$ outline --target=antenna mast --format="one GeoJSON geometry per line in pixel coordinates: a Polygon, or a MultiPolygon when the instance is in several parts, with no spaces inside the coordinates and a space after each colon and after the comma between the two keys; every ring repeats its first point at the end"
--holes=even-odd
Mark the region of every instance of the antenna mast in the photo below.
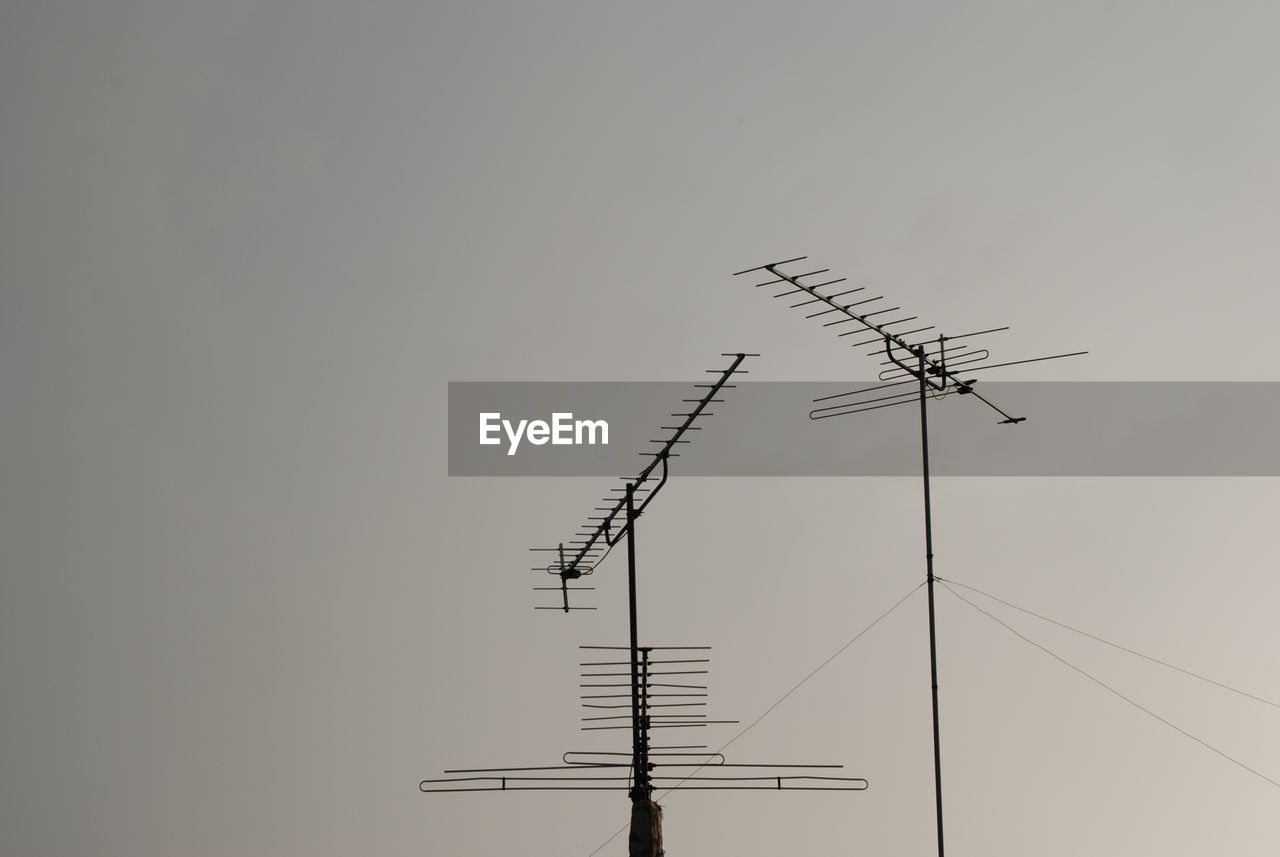
{"type": "Polygon", "coordinates": [[[1009,329],[1000,327],[958,335],[912,339],[915,335],[936,329],[932,325],[903,329],[897,326],[917,321],[916,315],[886,320],[882,317],[901,313],[901,307],[864,310],[867,305],[883,300],[883,296],[862,297],[846,302],[836,299],[865,291],[865,286],[824,294],[818,290],[848,281],[844,277],[810,285],[803,279],[829,273],[830,268],[792,274],[782,271],[783,267],[808,259],[802,256],[736,272],[734,276],[753,273],[773,277],[755,287],[776,286],[783,288],[773,298],[804,296],[789,308],[815,307],[816,311],[807,313],[805,318],[825,318],[822,327],[852,326],[837,333],[837,337],[856,336],[851,346],[883,345],[868,356],[884,355],[881,384],[822,398],[814,402],[843,401],[811,410],[810,419],[817,420],[918,402],[921,440],[926,569],[935,786],[936,825],[939,857],[945,856],[944,839],[939,717],[935,586],[927,408],[929,398],[941,399],[953,393],[973,397],[1001,416],[1000,424],[1017,425],[1027,418],[1012,415],[975,390],[976,379],[963,380],[957,370],[966,375],[995,368],[1087,354],[1083,351],[993,364],[986,349],[971,350],[969,343],[956,346],[949,343],[1009,329]]]}

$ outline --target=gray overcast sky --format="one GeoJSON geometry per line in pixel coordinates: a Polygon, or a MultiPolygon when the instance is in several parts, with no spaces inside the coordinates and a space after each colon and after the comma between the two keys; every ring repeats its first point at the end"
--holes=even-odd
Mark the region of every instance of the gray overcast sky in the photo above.
{"type": "MultiPolygon", "coordinates": [[[[526,548],[559,540],[607,486],[590,479],[449,479],[445,473],[448,380],[695,380],[726,351],[761,351],[753,379],[865,379],[872,367],[727,274],[803,253],[954,331],[1011,323],[1002,355],[1089,348],[1091,357],[1009,373],[1006,379],[1274,380],[1280,117],[1275,109],[1280,13],[1273,3],[474,3],[470,2],[7,2],[0,13],[0,688],[0,852],[27,857],[589,854],[626,820],[626,799],[612,794],[419,795],[416,783],[448,767],[553,763],[563,750],[601,746],[576,732],[576,645],[621,641],[624,568],[616,557],[596,575],[596,614],[534,613],[526,548]]],[[[942,702],[949,847],[955,855],[1273,854],[1280,845],[1279,789],[1157,723],[941,593],[942,702]]],[[[1276,700],[1275,479],[946,479],[936,485],[938,573],[1276,700]]],[[[919,485],[912,479],[679,479],[643,521],[642,609],[650,642],[713,644],[713,713],[749,721],[921,579],[919,485]]],[[[855,795],[694,793],[666,800],[668,854],[920,854],[934,847],[924,601],[917,595],[732,747],[742,761],[842,761],[872,789],[855,795]]],[[[1263,775],[1280,780],[1277,712],[1005,612],[1012,624],[1263,775]]]]}

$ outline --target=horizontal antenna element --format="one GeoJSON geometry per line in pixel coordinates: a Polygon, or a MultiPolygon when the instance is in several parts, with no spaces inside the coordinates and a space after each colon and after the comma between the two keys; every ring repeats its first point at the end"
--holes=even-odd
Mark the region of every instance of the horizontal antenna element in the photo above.
{"type": "MultiPolygon", "coordinates": [[[[707,651],[708,646],[580,646],[588,650],[629,653],[640,662],[641,698],[637,725],[645,732],[644,775],[638,778],[634,770],[636,751],[604,750],[566,751],[559,764],[453,769],[443,771],[446,777],[422,780],[419,787],[422,792],[528,791],[533,790],[600,790],[629,791],[640,778],[654,788],[690,790],[742,790],[746,789],[860,791],[869,787],[866,778],[837,776],[823,772],[844,768],[838,763],[757,763],[728,761],[722,752],[709,752],[705,745],[647,745],[650,730],[706,727],[740,722],[735,720],[709,720],[705,714],[685,710],[705,706],[705,693],[669,692],[661,688],[686,686],[651,682],[653,665],[676,663],[707,664],[708,658],[652,658],[651,653],[707,651]],[[681,708],[679,713],[654,712],[666,708],[681,708]]],[[[601,721],[631,721],[632,714],[584,715],[583,731],[632,730],[631,723],[606,724],[601,721]]],[[[631,692],[584,695],[582,706],[589,710],[632,708],[631,702],[601,703],[595,700],[631,700],[631,692]]],[[[582,663],[587,668],[631,665],[631,660],[582,663]]],[[[616,687],[632,687],[629,682],[616,687]]]]}

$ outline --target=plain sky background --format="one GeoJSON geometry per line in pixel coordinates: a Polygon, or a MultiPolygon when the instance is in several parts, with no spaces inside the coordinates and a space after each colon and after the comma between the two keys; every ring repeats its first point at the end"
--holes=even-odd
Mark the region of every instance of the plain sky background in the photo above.
{"type": "MultiPolygon", "coordinates": [[[[559,541],[609,485],[597,479],[450,479],[445,472],[448,380],[700,380],[722,351],[758,351],[753,380],[865,380],[868,360],[728,274],[802,253],[953,332],[1010,323],[999,357],[1089,348],[1091,357],[1006,373],[1009,380],[1273,380],[1280,198],[1279,9],[1265,2],[497,3],[493,2],[5,2],[0,26],[0,853],[22,857],[589,854],[627,820],[626,797],[608,793],[420,795],[416,783],[449,767],[554,763],[563,751],[607,746],[576,732],[576,645],[622,641],[625,568],[616,556],[595,576],[597,613],[534,612],[527,548],[559,541]]],[[[956,855],[1267,854],[1280,847],[1280,790],[1162,725],[940,592],[943,745],[949,851],[956,855]]],[[[935,489],[937,572],[1273,700],[1277,699],[1275,479],[940,479],[935,489]]],[[[713,644],[712,715],[750,721],[922,578],[919,483],[911,479],[677,479],[645,518],[640,536],[642,635],[651,643],[713,644]]],[[[925,605],[919,593],[730,748],[737,761],[840,761],[872,784],[862,794],[691,793],[665,799],[668,854],[928,854],[934,846],[925,605]]],[[[1279,712],[1004,611],[1010,623],[1222,751],[1280,781],[1279,712]]]]}

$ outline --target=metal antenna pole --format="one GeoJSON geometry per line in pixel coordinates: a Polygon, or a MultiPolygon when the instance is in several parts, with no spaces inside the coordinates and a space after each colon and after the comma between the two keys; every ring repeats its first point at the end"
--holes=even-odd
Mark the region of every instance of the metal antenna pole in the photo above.
{"type": "Polygon", "coordinates": [[[923,486],[930,654],[936,813],[936,821],[939,857],[944,857],[944,844],[938,688],[937,653],[936,637],[932,527],[927,410],[928,386],[925,367],[925,350],[921,348],[916,351],[918,360],[920,417],[922,452],[923,486]]]}
{"type": "Polygon", "coordinates": [[[637,513],[634,504],[634,483],[627,483],[626,490],[629,617],[631,666],[632,700],[633,762],[635,784],[631,796],[634,802],[647,802],[652,794],[649,779],[647,743],[647,719],[641,710],[640,650],[638,642],[636,585],[636,562],[634,536],[637,513]]]}

